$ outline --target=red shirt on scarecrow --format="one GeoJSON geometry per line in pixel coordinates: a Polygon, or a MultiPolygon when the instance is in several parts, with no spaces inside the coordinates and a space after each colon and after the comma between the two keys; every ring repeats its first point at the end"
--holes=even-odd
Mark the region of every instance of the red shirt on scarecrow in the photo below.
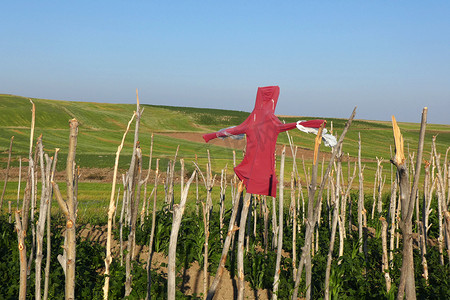
{"type": "Polygon", "coordinates": [[[218,137],[224,137],[232,135],[246,134],[247,142],[245,157],[242,161],[234,170],[239,179],[243,181],[246,187],[248,193],[272,196],[276,196],[277,179],[275,171],[275,159],[274,155],[277,138],[280,133],[295,128],[298,124],[307,127],[318,128],[327,121],[320,119],[293,123],[283,124],[274,114],[275,108],[278,100],[280,89],[278,86],[258,87],[255,106],[254,109],[247,119],[240,125],[213,133],[203,135],[205,142],[218,137]]]}

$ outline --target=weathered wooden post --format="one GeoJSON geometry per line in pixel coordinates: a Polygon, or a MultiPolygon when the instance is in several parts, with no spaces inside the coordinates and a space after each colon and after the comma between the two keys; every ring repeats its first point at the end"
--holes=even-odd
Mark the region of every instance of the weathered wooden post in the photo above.
{"type": "Polygon", "coordinates": [[[278,231],[277,252],[276,265],[274,277],[272,299],[274,300],[278,299],[278,291],[280,271],[281,258],[283,235],[283,220],[284,214],[283,210],[284,206],[284,176],[285,154],[285,146],[283,146],[281,157],[280,168],[279,192],[279,222],[278,231]]]}
{"type": "Polygon", "coordinates": [[[317,173],[317,157],[319,149],[321,132],[322,130],[319,129],[318,137],[316,137],[315,148],[315,158],[312,172],[311,181],[308,188],[308,212],[306,221],[305,243],[303,247],[295,282],[294,288],[291,299],[296,300],[304,264],[305,264],[306,282],[307,289],[306,298],[310,300],[311,294],[310,290],[311,280],[311,245],[312,235],[319,215],[322,196],[325,185],[327,184],[333,163],[337,155],[337,151],[342,143],[356,113],[356,107],[355,107],[345,126],[343,131],[336,145],[333,149],[328,166],[322,179],[317,198],[315,201],[317,173]]]}
{"type": "MultiPolygon", "coordinates": [[[[4,196],[6,189],[8,181],[10,166],[11,159],[12,149],[14,138],[14,136],[12,136],[10,142],[10,144],[8,154],[8,159],[5,177],[4,184],[0,200],[0,210],[1,210],[3,206],[3,202],[4,196]]],[[[10,205],[9,206],[9,213],[10,211],[10,205]]],[[[10,200],[9,203],[10,204],[10,200]]]]}
{"type": "Polygon", "coordinates": [[[412,217],[414,210],[415,199],[418,188],[425,132],[427,115],[427,108],[423,108],[421,127],[419,137],[419,141],[416,164],[413,184],[411,189],[403,146],[403,138],[394,116],[392,118],[393,128],[395,143],[395,155],[390,162],[396,166],[399,179],[401,206],[401,220],[399,223],[403,238],[403,255],[400,281],[398,290],[397,299],[403,299],[404,295],[408,299],[416,299],[415,283],[414,276],[413,248],[412,231],[412,217]]]}
{"type": "Polygon", "coordinates": [[[17,210],[15,214],[16,224],[16,229],[18,236],[19,259],[20,263],[20,274],[19,299],[22,300],[26,299],[27,281],[27,251],[25,242],[25,238],[28,227],[29,210],[30,206],[31,198],[31,190],[34,189],[31,178],[34,173],[33,146],[35,122],[35,105],[31,99],[29,99],[32,105],[32,114],[30,136],[29,161],[27,180],[24,196],[24,199],[22,205],[22,210],[17,210]]]}
{"type": "Polygon", "coordinates": [[[67,200],[64,201],[58,186],[53,180],[52,183],[59,206],[66,218],[66,224],[64,252],[63,256],[59,255],[58,259],[65,272],[65,300],[71,300],[75,299],[75,273],[76,251],[76,214],[77,210],[75,198],[76,189],[75,184],[76,180],[75,175],[75,159],[77,142],[78,128],[78,122],[75,118],[69,121],[70,126],[69,145],[66,168],[67,200]]]}
{"type": "Polygon", "coordinates": [[[126,136],[129,130],[131,124],[133,120],[137,113],[134,113],[131,119],[128,123],[127,127],[122,139],[121,143],[118,147],[116,153],[114,169],[113,175],[113,179],[108,212],[107,237],[106,251],[105,264],[105,283],[103,289],[104,295],[104,299],[108,299],[109,285],[109,271],[110,265],[112,261],[111,251],[112,229],[112,225],[113,217],[115,213],[116,209],[114,202],[115,188],[117,179],[118,165],[121,151],[123,147],[126,136]]]}
{"type": "Polygon", "coordinates": [[[147,291],[146,300],[148,300],[152,297],[150,295],[151,289],[151,266],[153,255],[153,250],[154,236],[156,224],[156,214],[157,194],[157,190],[160,173],[159,175],[159,159],[156,160],[155,176],[153,200],[152,223],[149,245],[149,253],[147,261],[147,291]]]}
{"type": "Polygon", "coordinates": [[[228,253],[234,234],[239,228],[235,222],[238,211],[239,205],[239,199],[244,187],[242,180],[238,186],[236,193],[234,195],[235,198],[233,202],[233,208],[228,229],[226,238],[225,239],[221,257],[217,271],[214,279],[210,287],[208,292],[207,299],[210,300],[214,297],[216,291],[222,277],[226,262],[228,253]]]}
{"type": "Polygon", "coordinates": [[[181,222],[183,216],[188,194],[189,188],[195,176],[195,169],[190,178],[181,192],[181,199],[179,204],[173,205],[173,220],[171,233],[169,243],[168,266],[168,300],[175,300],[176,288],[176,282],[175,278],[176,266],[176,253],[178,234],[180,228],[181,222]]]}
{"type": "MultiPolygon", "coordinates": [[[[44,151],[42,141],[42,134],[38,140],[38,147],[41,172],[42,185],[40,206],[39,211],[39,216],[36,231],[36,254],[35,267],[36,271],[35,276],[35,297],[37,300],[41,299],[41,278],[42,270],[41,270],[43,255],[43,243],[45,228],[45,224],[48,219],[46,214],[50,212],[49,211],[48,206],[50,205],[50,201],[52,193],[51,182],[51,166],[53,162],[53,158],[49,158],[47,154],[44,155],[44,151]]],[[[47,239],[50,240],[50,236],[48,234],[47,239]]]]}

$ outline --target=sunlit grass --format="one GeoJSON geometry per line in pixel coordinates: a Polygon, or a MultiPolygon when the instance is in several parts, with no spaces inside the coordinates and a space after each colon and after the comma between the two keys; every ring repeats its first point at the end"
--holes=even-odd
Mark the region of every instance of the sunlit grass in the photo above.
{"type": "MultiPolygon", "coordinates": [[[[56,148],[61,148],[58,157],[57,171],[65,170],[68,145],[68,119],[75,117],[80,121],[77,147],[76,162],[80,168],[104,168],[112,171],[116,151],[128,122],[136,108],[135,104],[110,104],[32,99],[36,105],[36,120],[35,139],[42,134],[44,149],[51,157],[56,148]]],[[[175,138],[164,135],[165,132],[187,132],[200,134],[239,124],[248,116],[247,112],[212,109],[142,105],[144,109],[141,121],[139,140],[143,155],[142,167],[146,170],[149,163],[151,135],[154,134],[152,170],[154,170],[156,159],[160,159],[160,173],[166,172],[169,160],[173,160],[178,146],[177,160],[184,158],[186,174],[190,175],[195,168],[193,162],[196,161],[202,170],[206,169],[208,149],[210,153],[213,172],[216,177],[216,185],[212,192],[217,196],[221,170],[227,167],[227,173],[229,177],[233,175],[233,149],[221,147],[213,144],[175,138]]],[[[348,175],[347,153],[351,156],[350,170],[352,174],[358,151],[358,139],[361,134],[362,155],[366,193],[370,193],[373,188],[374,177],[376,170],[376,158],[383,158],[383,174],[386,178],[385,190],[389,189],[392,177],[389,159],[392,154],[393,136],[390,122],[354,120],[346,136],[343,147],[343,170],[346,182],[348,175]]],[[[14,135],[14,140],[11,167],[17,168],[21,156],[23,170],[27,168],[31,115],[31,105],[28,99],[22,97],[0,94],[0,168],[6,168],[10,138],[14,135]]],[[[79,182],[79,215],[102,215],[106,213],[112,183],[96,182],[79,182]]],[[[450,144],[450,125],[428,124],[424,149],[424,159],[429,160],[432,137],[437,135],[436,142],[437,150],[444,155],[450,144]]],[[[405,142],[405,154],[416,153],[420,123],[399,123],[405,142]]],[[[131,161],[134,123],[126,139],[119,162],[119,174],[125,173],[131,161]]],[[[314,143],[314,135],[292,130],[290,134],[296,147],[302,150],[312,151],[314,143]]],[[[327,128],[339,136],[346,123],[345,119],[327,118],[327,128]]],[[[5,194],[5,201],[17,202],[17,177],[12,177],[5,194]]],[[[288,154],[286,158],[285,175],[286,186],[289,186],[292,169],[292,159],[288,154]]],[[[306,188],[306,179],[301,155],[297,155],[298,171],[302,185],[306,188]]],[[[286,152],[291,154],[286,133],[280,133],[277,143],[287,145],[286,152]]],[[[310,157],[305,157],[305,169],[308,174],[312,164],[310,157]]],[[[163,202],[164,188],[160,186],[158,196],[159,205],[163,202]]],[[[236,149],[236,162],[240,162],[242,158],[242,149],[236,149]]],[[[330,153],[331,148],[321,147],[321,153],[330,153]]],[[[281,119],[287,123],[298,121],[294,118],[281,119]]],[[[200,182],[200,197],[204,197],[204,188],[200,182]]],[[[180,165],[177,161],[175,169],[179,178],[180,165]]],[[[279,177],[280,155],[277,159],[277,173],[279,177]]],[[[60,182],[60,189],[65,192],[65,182],[60,182]]],[[[20,200],[26,183],[22,183],[20,200]]],[[[324,167],[321,159],[320,172],[324,167]]],[[[353,183],[355,190],[358,178],[353,183]]],[[[176,184],[176,194],[180,187],[176,184]]],[[[187,208],[192,209],[190,201],[187,208]]],[[[304,120],[313,119],[305,116],[304,120]]],[[[24,170],[22,180],[26,175],[24,170]]]]}

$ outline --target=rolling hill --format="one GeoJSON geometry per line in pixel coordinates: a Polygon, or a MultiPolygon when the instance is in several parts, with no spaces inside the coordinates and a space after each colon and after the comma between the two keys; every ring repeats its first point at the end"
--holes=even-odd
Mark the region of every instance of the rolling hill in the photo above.
{"type": "MultiPolygon", "coordinates": [[[[68,119],[77,118],[80,123],[77,152],[77,162],[81,168],[112,168],[116,149],[120,142],[127,123],[137,107],[133,104],[115,104],[37,99],[33,98],[36,108],[36,123],[35,136],[42,134],[45,150],[51,153],[56,147],[61,149],[58,169],[64,169],[68,137],[68,119]]],[[[236,149],[238,160],[244,143],[231,140],[215,140],[207,144],[200,138],[202,134],[241,123],[248,116],[248,112],[214,109],[208,109],[141,104],[144,109],[140,130],[140,141],[143,152],[148,159],[151,136],[154,133],[154,143],[153,156],[165,160],[173,156],[178,145],[180,146],[179,155],[187,161],[194,160],[196,155],[201,163],[206,157],[208,148],[211,153],[216,171],[232,160],[232,149],[236,149]]],[[[30,130],[31,106],[29,99],[18,96],[1,94],[0,99],[0,149],[1,167],[5,167],[10,138],[14,136],[13,156],[27,157],[30,130]]],[[[344,152],[349,153],[350,157],[356,157],[358,150],[358,134],[361,134],[363,160],[371,166],[377,156],[388,160],[390,156],[390,147],[393,143],[392,129],[390,122],[354,120],[344,143],[344,152]]],[[[450,145],[450,126],[428,124],[425,147],[425,160],[429,154],[432,136],[437,135],[437,150],[444,154],[450,145]]],[[[314,136],[293,130],[289,132],[299,150],[298,159],[303,155],[307,160],[313,145],[314,136]]],[[[419,123],[399,123],[405,140],[405,145],[411,153],[416,151],[419,127],[419,123]]],[[[131,153],[132,134],[128,134],[119,167],[126,168],[131,153]]],[[[329,128],[332,122],[334,132],[339,134],[345,124],[345,119],[327,118],[329,128]]],[[[278,139],[278,144],[288,144],[287,134],[282,133],[278,139]]],[[[280,119],[290,123],[298,118],[284,117],[280,119]]],[[[18,166],[18,159],[13,159],[12,166],[18,166]]],[[[330,152],[327,148],[323,147],[323,152],[330,152]]],[[[421,120],[418,112],[417,120],[421,120]]],[[[311,119],[309,116],[301,119],[311,119]]],[[[349,113],[353,108],[349,108],[349,113]]]]}

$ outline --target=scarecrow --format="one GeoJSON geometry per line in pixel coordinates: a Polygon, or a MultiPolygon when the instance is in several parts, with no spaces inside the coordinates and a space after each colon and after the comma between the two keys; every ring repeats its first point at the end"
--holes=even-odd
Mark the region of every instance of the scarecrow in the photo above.
{"type": "MultiPolygon", "coordinates": [[[[317,133],[319,127],[326,124],[325,120],[319,119],[283,124],[274,114],[275,108],[278,100],[280,89],[278,86],[269,86],[267,87],[259,87],[257,93],[255,106],[252,112],[246,120],[240,125],[215,132],[203,135],[204,140],[207,142],[217,137],[221,138],[246,134],[247,139],[247,143],[245,155],[242,161],[234,170],[236,174],[246,187],[247,193],[254,194],[265,195],[276,197],[276,188],[278,183],[275,171],[275,157],[274,155],[276,143],[279,133],[295,128],[308,133],[313,132],[317,133]]],[[[329,134],[325,132],[322,137],[326,145],[333,146],[337,143],[335,137],[329,134]]]]}

